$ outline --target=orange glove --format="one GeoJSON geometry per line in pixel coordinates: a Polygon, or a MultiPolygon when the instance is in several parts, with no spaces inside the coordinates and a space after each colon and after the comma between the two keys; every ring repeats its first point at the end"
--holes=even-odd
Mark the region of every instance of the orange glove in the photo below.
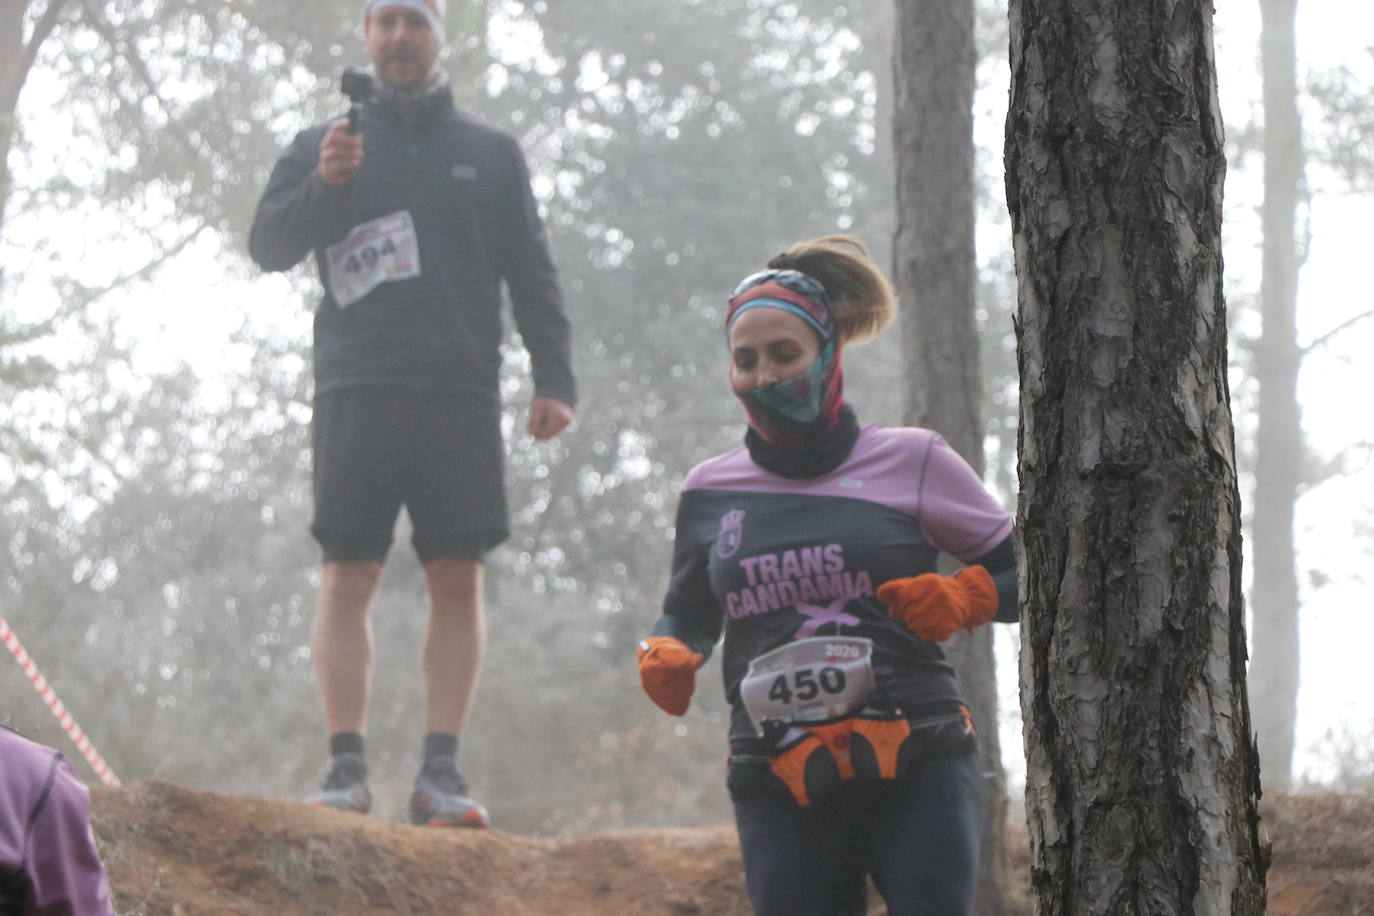
{"type": "Polygon", "coordinates": [[[960,629],[972,629],[991,620],[996,612],[998,600],[995,584],[986,569],[980,565],[970,565],[951,577],[929,572],[915,577],[890,580],[877,589],[878,598],[889,605],[889,615],[901,621],[919,637],[932,642],[943,642],[960,629]]]}
{"type": "Polygon", "coordinates": [[[665,636],[653,636],[639,642],[637,656],[642,688],[654,703],[671,715],[682,716],[687,712],[695,686],[695,671],[704,661],[703,655],[692,651],[677,638],[665,636]]]}

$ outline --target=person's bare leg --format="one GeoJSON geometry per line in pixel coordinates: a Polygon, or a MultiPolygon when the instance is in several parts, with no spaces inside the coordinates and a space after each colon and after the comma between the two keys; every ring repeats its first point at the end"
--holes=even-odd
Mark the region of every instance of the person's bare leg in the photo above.
{"type": "Polygon", "coordinates": [[[468,721],[485,647],[485,624],[482,598],[483,568],[480,560],[436,559],[424,565],[432,602],[422,655],[425,689],[425,727],[424,758],[411,799],[410,816],[412,823],[446,827],[486,827],[489,821],[486,809],[467,796],[467,785],[457,768],[458,738],[468,721]]]}
{"type": "Polygon", "coordinates": [[[430,596],[430,612],[422,656],[425,692],[425,726],[428,733],[461,734],[467,723],[485,649],[486,633],[483,603],[483,566],[480,560],[441,558],[424,565],[430,596]]]}
{"type": "Polygon", "coordinates": [[[384,569],[380,562],[325,562],[317,606],[312,628],[312,654],[322,696],[328,735],[346,732],[366,733],[374,655],[371,605],[384,569]]]}

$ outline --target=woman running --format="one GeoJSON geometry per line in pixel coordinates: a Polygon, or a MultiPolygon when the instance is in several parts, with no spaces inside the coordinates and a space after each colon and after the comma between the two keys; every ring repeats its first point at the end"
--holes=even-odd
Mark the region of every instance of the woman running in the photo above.
{"type": "Polygon", "coordinates": [[[743,446],[697,465],[685,480],[678,509],[672,573],[662,615],[637,652],[642,688],[666,713],[684,715],[695,687],[695,673],[724,633],[722,668],[731,714],[728,777],[751,901],[759,916],[863,914],[866,906],[865,875],[870,875],[893,915],[972,913],[984,800],[974,725],[939,644],[961,629],[1017,618],[1017,572],[1011,544],[1012,519],[940,435],[928,429],[861,426],[842,396],[841,349],[880,334],[896,311],[892,288],[856,238],[831,236],[796,244],[738,284],[726,315],[730,388],[743,405],[749,423],[743,446]],[[934,573],[942,551],[967,565],[950,577],[934,573]]]}

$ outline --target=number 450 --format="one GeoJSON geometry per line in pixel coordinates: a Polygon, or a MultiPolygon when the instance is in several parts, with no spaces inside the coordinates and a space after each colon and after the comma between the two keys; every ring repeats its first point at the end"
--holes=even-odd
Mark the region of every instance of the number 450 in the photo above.
{"type": "Polygon", "coordinates": [[[805,702],[815,699],[822,691],[831,695],[839,694],[844,690],[847,680],[843,671],[837,667],[828,666],[820,668],[818,672],[811,668],[800,668],[779,675],[774,681],[769,690],[769,699],[788,705],[794,701],[805,702]]]}

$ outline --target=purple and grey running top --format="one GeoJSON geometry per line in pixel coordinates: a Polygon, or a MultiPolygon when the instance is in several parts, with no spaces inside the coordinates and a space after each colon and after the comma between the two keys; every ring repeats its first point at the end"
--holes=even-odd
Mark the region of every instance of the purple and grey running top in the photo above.
{"type": "Polygon", "coordinates": [[[956,711],[962,702],[952,669],[938,645],[920,639],[888,614],[875,589],[887,581],[934,571],[941,551],[967,563],[985,556],[1009,538],[1014,520],[986,490],[975,472],[936,432],[918,428],[864,426],[850,455],[838,468],[818,478],[799,480],[780,477],[758,466],[743,446],[698,465],[687,475],[679,502],[671,579],[655,634],[674,636],[705,655],[724,633],[722,667],[727,698],[732,706],[731,741],[736,750],[757,749],[757,738],[740,701],[739,686],[751,660],[794,640],[817,636],[858,636],[873,640],[874,701],[905,710],[913,718],[956,711]]]}

